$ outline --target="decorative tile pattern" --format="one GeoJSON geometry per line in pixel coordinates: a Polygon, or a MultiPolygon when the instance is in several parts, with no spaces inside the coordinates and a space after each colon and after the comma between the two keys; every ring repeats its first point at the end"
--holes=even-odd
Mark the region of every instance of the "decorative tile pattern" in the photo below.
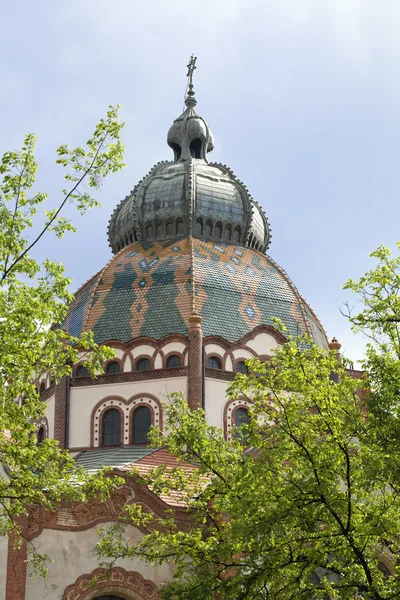
{"type": "Polygon", "coordinates": [[[122,250],[99,274],[84,285],[78,292],[63,327],[77,335],[83,330],[93,329],[96,341],[120,340],[124,342],[143,336],[159,339],[169,334],[176,333],[187,335],[188,319],[191,313],[193,300],[202,320],[203,336],[220,336],[231,342],[236,341],[259,325],[272,325],[272,317],[278,317],[285,323],[289,333],[294,335],[307,331],[320,346],[327,347],[326,335],[316,316],[300,295],[284,271],[268,257],[250,249],[193,238],[193,259],[190,248],[190,241],[187,237],[165,242],[137,242],[122,250]]]}

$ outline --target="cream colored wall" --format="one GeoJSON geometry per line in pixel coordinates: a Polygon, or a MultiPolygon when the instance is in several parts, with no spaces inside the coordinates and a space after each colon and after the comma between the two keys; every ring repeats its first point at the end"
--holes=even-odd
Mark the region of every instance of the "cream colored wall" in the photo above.
{"type": "Polygon", "coordinates": [[[184,343],[180,342],[171,342],[162,347],[162,350],[164,354],[164,355],[168,354],[171,352],[177,352],[178,354],[182,354],[185,348],[186,347],[184,343]]]}
{"type": "Polygon", "coordinates": [[[207,377],[205,381],[205,409],[207,422],[211,425],[223,428],[223,413],[225,405],[227,401],[226,396],[226,391],[230,382],[209,378],[207,377]]]}
{"type": "Polygon", "coordinates": [[[266,333],[259,333],[253,340],[249,340],[246,345],[255,351],[259,355],[271,355],[275,349],[279,344],[276,342],[275,338],[270,335],[266,333]]]}
{"type": "Polygon", "coordinates": [[[208,343],[210,344],[205,344],[205,349],[206,355],[208,355],[215,354],[220,356],[223,357],[225,353],[225,349],[218,345],[213,343],[208,343]]]}
{"type": "Polygon", "coordinates": [[[146,355],[150,357],[152,357],[154,352],[154,347],[147,345],[143,344],[132,349],[131,353],[134,358],[138,357],[139,356],[146,355]]]}
{"type": "MultiPolygon", "coordinates": [[[[48,582],[39,576],[32,581],[27,573],[25,600],[62,600],[65,589],[70,585],[74,584],[79,576],[90,573],[99,566],[95,551],[95,546],[98,539],[97,534],[98,525],[85,531],[76,532],[49,530],[45,530],[35,540],[35,547],[40,554],[47,554],[55,561],[48,564],[49,574],[48,582]]],[[[130,560],[120,560],[115,564],[129,571],[138,571],[145,579],[149,579],[158,585],[171,578],[171,567],[166,565],[159,567],[150,566],[136,559],[130,560]]],[[[127,536],[135,543],[140,540],[143,534],[136,528],[132,526],[126,526],[127,536]]]]}
{"type": "Polygon", "coordinates": [[[243,349],[237,349],[233,350],[234,359],[247,359],[254,358],[254,356],[249,350],[243,349]]]}
{"type": "Polygon", "coordinates": [[[233,370],[233,366],[231,356],[227,354],[226,353],[225,360],[225,370],[230,371],[232,371],[233,370]]]}
{"type": "Polygon", "coordinates": [[[47,401],[46,415],[48,423],[48,435],[50,438],[54,438],[54,425],[55,403],[55,395],[52,395],[47,401]]]}
{"type": "Polygon", "coordinates": [[[169,393],[178,392],[183,392],[186,396],[187,384],[187,377],[173,377],[161,379],[136,382],[121,383],[102,385],[94,385],[71,388],[70,403],[70,420],[69,445],[71,448],[78,447],[86,447],[90,445],[90,434],[91,416],[94,406],[101,400],[109,396],[119,396],[127,400],[137,394],[151,394],[155,396],[162,402],[166,401],[169,393]]]}
{"type": "Polygon", "coordinates": [[[157,353],[157,354],[154,360],[154,368],[157,369],[162,368],[163,364],[162,363],[162,357],[160,353],[157,353]]]}
{"type": "Polygon", "coordinates": [[[8,538],[1,536],[0,539],[0,600],[6,600],[6,584],[7,562],[8,542],[8,538]]]}

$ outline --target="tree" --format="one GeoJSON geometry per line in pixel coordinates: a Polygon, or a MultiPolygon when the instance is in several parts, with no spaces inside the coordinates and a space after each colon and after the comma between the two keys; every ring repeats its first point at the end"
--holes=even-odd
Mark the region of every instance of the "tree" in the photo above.
{"type": "Polygon", "coordinates": [[[63,322],[72,297],[68,289],[70,283],[62,265],[48,259],[41,264],[31,254],[44,235],[52,231],[60,239],[66,231],[74,231],[74,226],[62,216],[62,210],[67,203],[73,203],[81,214],[98,203],[91,193],[100,189],[103,179],[122,167],[123,147],[120,136],[123,125],[118,121],[118,107],[110,107],[105,118],[100,120],[86,145],[72,149],[65,145],[58,147],[56,161],[65,171],[64,177],[67,188],[62,191],[61,199],[49,210],[44,210],[44,222],[37,213],[43,204],[52,201],[44,193],[32,192],[38,166],[34,156],[35,138],[33,134],[26,135],[21,151],[7,151],[0,160],[0,371],[2,382],[0,389],[0,455],[4,469],[0,473],[0,534],[18,533],[20,517],[27,514],[29,504],[39,504],[51,510],[61,500],[84,500],[90,493],[103,494],[108,492],[112,481],[102,477],[94,478],[77,469],[68,453],[60,450],[56,441],[48,439],[38,442],[35,422],[45,415],[46,404],[40,400],[36,384],[40,376],[45,373],[55,380],[71,373],[71,365],[82,355],[92,374],[101,369],[105,359],[113,356],[110,348],[96,346],[91,333],[85,333],[79,339],[52,325],[63,322]]]}
{"type": "Polygon", "coordinates": [[[387,249],[379,248],[373,255],[380,263],[357,282],[349,281],[345,286],[360,295],[364,306],[356,316],[349,315],[354,328],[370,336],[364,367],[368,370],[364,379],[351,378],[334,352],[326,353],[305,336],[288,340],[268,362],[249,361],[250,375],[237,375],[229,390],[229,398],[246,397],[251,403],[250,422],[226,440],[220,430],[206,424],[203,410],[190,411],[184,399],[178,396],[167,410],[166,435],[153,431],[153,443],[168,448],[182,460],[197,464],[197,471],[160,467],[140,479],[158,493],[180,493],[187,504],[193,525],[189,531],[180,530],[172,518],[155,520],[137,508],[127,510],[125,520],[144,526],[152,519],[149,531],[136,546],[131,546],[117,525],[101,535],[98,548],[103,557],[139,556],[145,560],[158,563],[173,560],[176,566],[173,581],[162,590],[165,598],[200,600],[215,598],[290,600],[296,598],[370,598],[376,600],[391,599],[400,596],[400,569],[398,559],[400,550],[399,387],[399,340],[400,302],[398,292],[400,277],[400,258],[392,259],[387,249]]]}

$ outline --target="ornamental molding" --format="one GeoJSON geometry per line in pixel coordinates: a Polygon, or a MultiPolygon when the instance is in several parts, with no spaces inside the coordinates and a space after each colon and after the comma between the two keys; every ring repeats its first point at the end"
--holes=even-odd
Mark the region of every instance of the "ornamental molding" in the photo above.
{"type": "Polygon", "coordinates": [[[127,571],[120,567],[113,567],[108,571],[103,568],[97,568],[89,574],[82,575],[71,585],[66,588],[63,595],[62,600],[90,600],[98,596],[99,592],[104,595],[109,594],[121,594],[128,600],[159,600],[160,598],[156,584],[150,580],[144,579],[142,575],[135,571],[127,571]]]}

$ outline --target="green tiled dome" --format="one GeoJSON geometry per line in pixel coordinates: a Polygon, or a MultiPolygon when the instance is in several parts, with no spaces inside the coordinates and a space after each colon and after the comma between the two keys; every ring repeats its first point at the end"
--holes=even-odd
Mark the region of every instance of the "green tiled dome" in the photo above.
{"type": "Polygon", "coordinates": [[[188,237],[160,242],[136,242],[124,248],[94,277],[79,289],[63,327],[76,335],[85,330],[93,329],[97,343],[115,340],[126,342],[139,337],[160,339],[169,334],[187,334],[188,320],[194,310],[202,316],[203,336],[219,336],[232,343],[260,325],[272,325],[272,318],[277,317],[283,321],[290,334],[309,333],[317,344],[327,348],[328,341],[319,320],[282,269],[266,255],[242,246],[188,237]]]}

